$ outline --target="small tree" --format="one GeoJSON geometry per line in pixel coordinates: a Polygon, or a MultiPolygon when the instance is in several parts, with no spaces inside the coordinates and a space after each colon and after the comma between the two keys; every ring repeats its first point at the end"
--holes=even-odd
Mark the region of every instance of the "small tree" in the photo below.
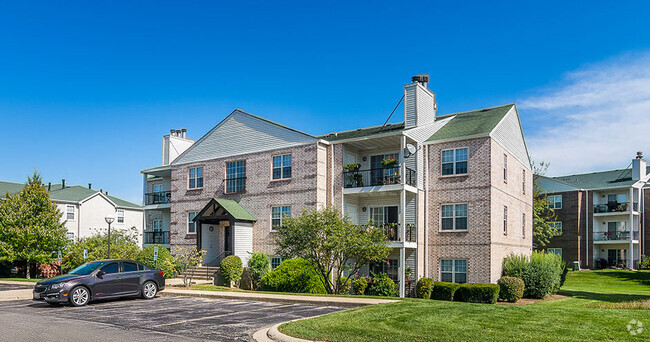
{"type": "Polygon", "coordinates": [[[27,183],[21,191],[14,195],[6,194],[6,198],[0,201],[0,261],[24,261],[26,266],[26,278],[30,279],[30,267],[33,262],[42,263],[48,263],[54,261],[56,251],[63,250],[69,242],[66,236],[67,230],[60,221],[61,213],[50,199],[49,194],[43,185],[41,176],[35,170],[33,176],[28,177],[27,183]]]}
{"type": "MultiPolygon", "coordinates": [[[[88,261],[103,259],[107,259],[108,247],[108,233],[98,233],[92,236],[79,239],[76,243],[72,244],[63,258],[62,268],[68,271],[88,261]],[[84,261],[83,254],[86,249],[88,253],[88,259],[84,261]]],[[[136,260],[141,251],[137,239],[138,233],[136,228],[133,227],[127,230],[117,229],[111,229],[111,257],[114,258],[136,260]]]]}
{"type": "Polygon", "coordinates": [[[268,273],[270,268],[270,262],[269,258],[265,253],[261,252],[253,253],[248,261],[248,268],[251,275],[254,290],[260,289],[261,281],[262,277],[268,273]]]}
{"type": "Polygon", "coordinates": [[[556,221],[556,216],[553,209],[549,208],[547,196],[541,192],[539,185],[539,181],[546,172],[550,164],[541,161],[538,166],[531,162],[534,166],[533,201],[533,243],[535,248],[545,247],[549,242],[551,238],[557,235],[557,229],[550,223],[556,221]]]}
{"type": "Polygon", "coordinates": [[[191,268],[195,267],[203,260],[205,255],[208,252],[205,250],[199,250],[194,246],[191,248],[181,247],[175,246],[172,251],[174,258],[173,262],[177,272],[180,274],[183,274],[183,283],[185,287],[189,287],[192,283],[193,273],[188,274],[186,271],[191,268]]]}
{"type": "Polygon", "coordinates": [[[355,274],[363,266],[369,263],[383,261],[388,257],[389,249],[386,244],[386,236],[382,230],[371,226],[361,226],[355,225],[335,208],[325,208],[320,210],[312,210],[303,212],[299,217],[283,219],[284,226],[279,228],[275,240],[278,247],[277,253],[284,258],[302,258],[312,261],[320,274],[326,290],[330,294],[339,293],[339,288],[349,286],[350,279],[344,279],[343,275],[346,271],[350,274],[355,274]]]}

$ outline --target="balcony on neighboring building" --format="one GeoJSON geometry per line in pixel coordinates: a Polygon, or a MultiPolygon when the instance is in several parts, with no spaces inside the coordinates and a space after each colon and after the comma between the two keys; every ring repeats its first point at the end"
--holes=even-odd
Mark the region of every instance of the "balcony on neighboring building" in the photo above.
{"type": "MultiPolygon", "coordinates": [[[[628,212],[630,208],[629,202],[609,202],[606,204],[598,204],[594,205],[593,209],[594,214],[611,213],[617,213],[628,212]]],[[[632,210],[637,212],[638,208],[638,203],[634,202],[632,205],[632,210]]]]}
{"type": "Polygon", "coordinates": [[[145,231],[143,234],[143,241],[144,245],[150,245],[155,244],[168,245],[169,243],[169,231],[145,231]]]}
{"type": "Polygon", "coordinates": [[[344,188],[369,187],[392,185],[404,184],[415,187],[416,185],[416,172],[408,167],[405,167],[405,174],[401,175],[401,166],[388,166],[390,167],[368,169],[364,170],[356,170],[354,169],[343,172],[344,182],[344,188]]]}
{"type": "Polygon", "coordinates": [[[631,240],[637,241],[639,237],[639,231],[633,231],[631,236],[631,231],[608,231],[606,232],[594,232],[593,238],[594,242],[619,242],[623,241],[624,242],[628,242],[631,240]]]}
{"type": "Polygon", "coordinates": [[[171,191],[161,191],[157,192],[145,193],[145,205],[167,205],[170,203],[171,195],[171,191]]]}

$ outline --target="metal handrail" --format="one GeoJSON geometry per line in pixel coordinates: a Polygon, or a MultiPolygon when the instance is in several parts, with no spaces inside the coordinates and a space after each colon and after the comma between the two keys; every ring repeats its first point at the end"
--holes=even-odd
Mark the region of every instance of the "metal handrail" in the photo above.
{"type": "Polygon", "coordinates": [[[360,170],[351,170],[343,172],[344,184],[344,188],[349,188],[369,186],[378,186],[400,184],[405,184],[413,186],[416,186],[416,172],[408,167],[405,167],[405,174],[402,176],[401,166],[393,166],[391,167],[375,168],[360,170]]]}
{"type": "Polygon", "coordinates": [[[145,198],[146,196],[145,203],[146,205],[155,204],[166,204],[170,203],[171,197],[171,191],[158,191],[160,192],[155,192],[145,193],[145,198]]]}

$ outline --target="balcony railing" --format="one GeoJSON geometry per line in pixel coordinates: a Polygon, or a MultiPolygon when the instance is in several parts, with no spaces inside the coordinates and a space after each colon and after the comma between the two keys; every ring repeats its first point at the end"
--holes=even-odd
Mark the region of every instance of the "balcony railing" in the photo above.
{"type": "Polygon", "coordinates": [[[144,231],[143,236],[144,244],[169,244],[169,231],[156,231],[150,232],[144,231]]]}
{"type": "MultiPolygon", "coordinates": [[[[399,230],[399,223],[389,223],[377,226],[385,231],[386,236],[389,241],[401,241],[401,236],[399,230]]],[[[415,242],[417,233],[416,225],[412,224],[407,224],[406,226],[405,237],[407,242],[415,242]]]]}
{"type": "Polygon", "coordinates": [[[148,205],[165,204],[169,204],[170,202],[171,195],[171,191],[162,191],[160,192],[156,192],[146,193],[145,196],[145,204],[148,205]]]}
{"type": "MultiPolygon", "coordinates": [[[[610,202],[606,204],[598,204],[594,205],[594,213],[600,213],[619,212],[623,212],[628,211],[629,207],[629,202],[610,202]]],[[[634,207],[636,207],[636,203],[634,203],[634,207]]]]}
{"type": "Polygon", "coordinates": [[[630,232],[628,231],[609,231],[607,232],[594,232],[594,241],[611,241],[630,240],[630,232]]]}
{"type": "Polygon", "coordinates": [[[406,170],[403,178],[401,174],[401,167],[397,166],[395,167],[378,168],[363,170],[347,171],[343,172],[344,182],[344,187],[347,188],[390,185],[397,184],[405,184],[413,186],[416,186],[416,175],[415,171],[409,168],[405,168],[406,170]]]}

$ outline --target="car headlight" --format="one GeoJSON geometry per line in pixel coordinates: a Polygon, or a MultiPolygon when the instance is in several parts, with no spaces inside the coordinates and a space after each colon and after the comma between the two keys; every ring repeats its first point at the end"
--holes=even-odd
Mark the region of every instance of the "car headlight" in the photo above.
{"type": "Polygon", "coordinates": [[[50,289],[54,290],[62,288],[65,284],[65,283],[61,282],[63,283],[56,283],[51,285],[50,289]]]}

